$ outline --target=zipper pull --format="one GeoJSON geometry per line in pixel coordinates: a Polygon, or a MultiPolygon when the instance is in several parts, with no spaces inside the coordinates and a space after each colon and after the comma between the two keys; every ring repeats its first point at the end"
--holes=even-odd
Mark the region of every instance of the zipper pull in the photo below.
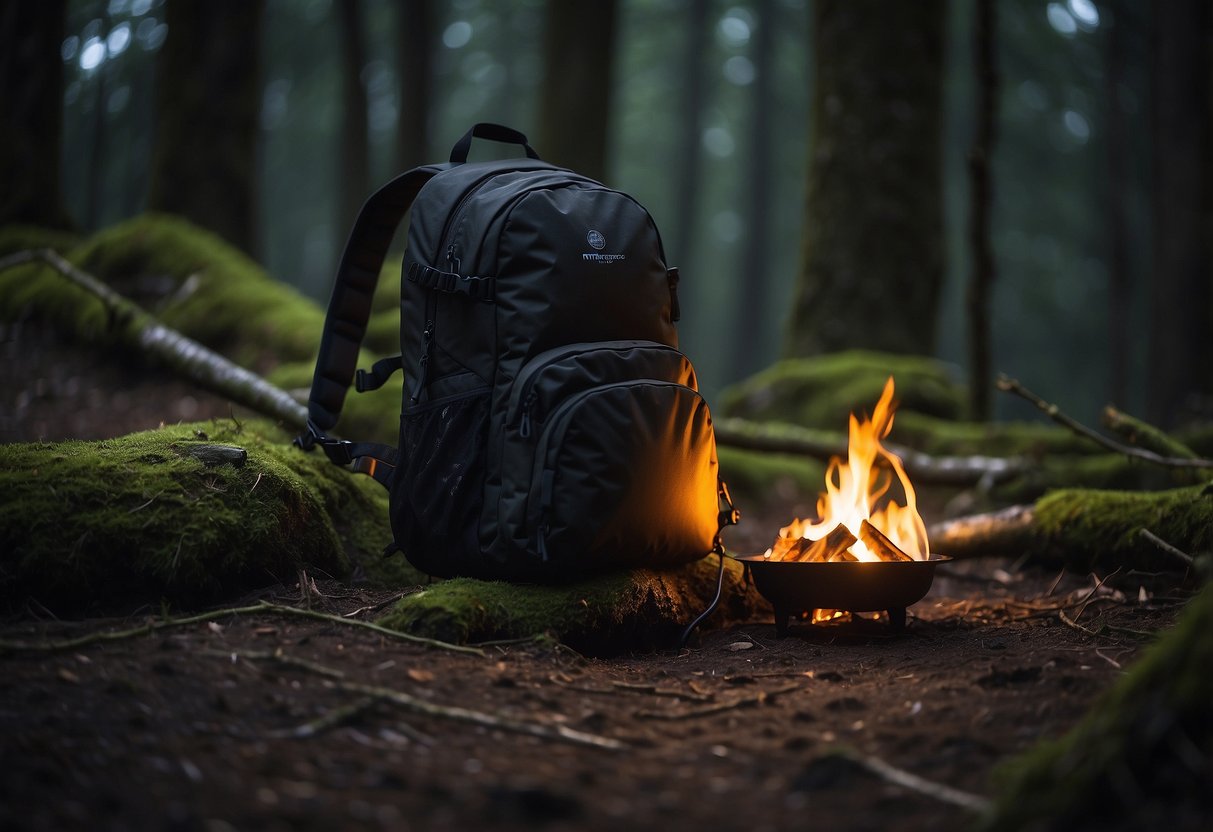
{"type": "Polygon", "coordinates": [[[536,393],[532,390],[528,394],[523,406],[519,431],[522,438],[529,438],[532,432],[531,413],[537,397],[536,393]]]}
{"type": "Polygon", "coordinates": [[[455,244],[450,244],[447,248],[446,255],[447,261],[451,271],[457,273],[459,272],[460,261],[455,255],[455,244]]]}
{"type": "Polygon", "coordinates": [[[417,404],[423,389],[426,385],[428,380],[428,366],[435,325],[435,321],[429,320],[423,332],[422,351],[420,358],[418,382],[410,399],[412,404],[417,404]]]}

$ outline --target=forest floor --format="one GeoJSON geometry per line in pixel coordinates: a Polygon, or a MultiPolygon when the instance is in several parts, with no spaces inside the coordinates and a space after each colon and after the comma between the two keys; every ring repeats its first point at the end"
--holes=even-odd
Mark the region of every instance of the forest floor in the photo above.
{"type": "MultiPolygon", "coordinates": [[[[860,761],[873,759],[973,795],[992,796],[994,768],[1042,739],[1062,735],[1127,670],[1154,632],[1171,624],[1184,599],[1124,575],[1113,590],[1093,576],[1058,576],[993,560],[943,566],[928,598],[911,608],[907,629],[894,633],[883,618],[796,625],[780,640],[770,619],[706,633],[688,649],[589,658],[549,642],[489,645],[477,656],[417,645],[339,623],[262,613],[235,615],[67,650],[0,653],[0,829],[585,829],[892,830],[964,828],[974,812],[882,778],[860,761]],[[517,724],[538,725],[543,737],[520,732],[517,724]]],[[[227,407],[142,371],[138,374],[49,345],[6,356],[0,375],[0,441],[111,436],[169,421],[227,415],[227,407]]],[[[399,594],[330,581],[267,588],[255,598],[365,621],[399,594]]],[[[0,641],[45,641],[140,626],[159,610],[139,609],[120,619],[60,620],[36,601],[0,620],[0,641]]],[[[775,528],[782,518],[746,519],[753,528],[775,528]]]]}

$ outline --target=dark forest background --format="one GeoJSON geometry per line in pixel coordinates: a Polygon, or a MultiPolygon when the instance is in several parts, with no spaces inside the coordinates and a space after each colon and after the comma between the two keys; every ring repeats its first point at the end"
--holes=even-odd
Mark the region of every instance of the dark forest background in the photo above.
{"type": "Polygon", "coordinates": [[[0,86],[5,102],[3,224],[20,222],[93,231],[149,209],[181,213],[251,253],[276,277],[323,301],[356,207],[371,190],[403,168],[446,158],[451,144],[475,121],[498,121],[526,131],[540,154],[634,194],[654,216],[683,278],[682,346],[693,357],[708,395],[781,357],[860,347],[938,355],[974,381],[972,415],[1021,416],[1019,404],[987,393],[994,372],[1014,374],[1070,412],[1086,416],[1108,401],[1167,425],[1208,410],[1213,368],[1211,13],[1202,0],[1030,0],[891,3],[868,0],[548,0],[254,0],[220,3],[191,0],[48,0],[3,5],[0,86]]]}

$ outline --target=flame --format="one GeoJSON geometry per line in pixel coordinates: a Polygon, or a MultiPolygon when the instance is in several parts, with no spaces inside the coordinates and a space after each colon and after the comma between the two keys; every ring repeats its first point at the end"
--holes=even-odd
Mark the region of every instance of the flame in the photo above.
{"type": "MultiPolygon", "coordinates": [[[[896,403],[893,399],[894,383],[891,375],[870,418],[850,414],[848,456],[845,463],[838,457],[831,458],[826,473],[825,491],[818,496],[817,508],[818,522],[798,519],[780,530],[780,543],[802,538],[813,541],[820,540],[841,524],[859,539],[862,520],[866,519],[900,549],[914,559],[925,560],[930,556],[925,524],[917,510],[916,494],[899,457],[884,447],[881,442],[891,431],[896,403]],[[889,496],[894,476],[900,486],[905,502],[900,504],[889,496]]],[[[880,561],[880,557],[858,539],[848,549],[859,561],[880,561]]]]}

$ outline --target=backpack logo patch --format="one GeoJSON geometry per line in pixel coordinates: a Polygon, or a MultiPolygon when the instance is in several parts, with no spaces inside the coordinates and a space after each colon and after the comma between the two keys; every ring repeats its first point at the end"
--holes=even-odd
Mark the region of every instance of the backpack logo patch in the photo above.
{"type": "Polygon", "coordinates": [[[583,260],[587,261],[603,263],[608,263],[620,261],[626,259],[626,255],[622,254],[605,254],[599,253],[606,245],[606,239],[598,230],[590,230],[587,236],[587,242],[595,251],[582,254],[583,260]]]}

